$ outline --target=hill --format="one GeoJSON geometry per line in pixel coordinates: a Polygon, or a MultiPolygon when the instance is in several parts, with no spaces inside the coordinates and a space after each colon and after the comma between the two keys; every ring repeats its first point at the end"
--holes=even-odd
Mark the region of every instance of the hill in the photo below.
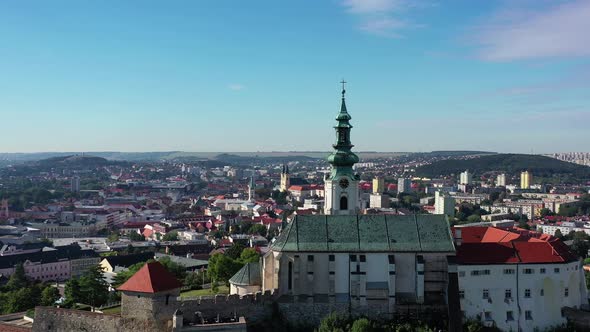
{"type": "Polygon", "coordinates": [[[62,156],[39,160],[38,163],[43,166],[99,166],[106,165],[110,163],[107,159],[100,157],[84,155],[70,155],[68,156],[62,156]]]}
{"type": "Polygon", "coordinates": [[[590,167],[575,164],[540,155],[508,154],[495,154],[482,156],[470,159],[451,159],[439,161],[428,165],[422,166],[416,169],[416,175],[424,177],[434,177],[456,175],[466,170],[470,170],[474,175],[479,176],[488,172],[501,172],[512,175],[528,170],[532,172],[534,177],[552,178],[555,177],[564,177],[571,180],[577,179],[582,180],[586,180],[590,179],[590,167]]]}

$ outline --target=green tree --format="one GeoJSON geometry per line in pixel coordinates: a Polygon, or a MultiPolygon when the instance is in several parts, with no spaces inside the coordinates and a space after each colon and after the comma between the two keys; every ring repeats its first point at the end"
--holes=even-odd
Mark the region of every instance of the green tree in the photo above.
{"type": "Polygon", "coordinates": [[[589,242],[580,238],[574,238],[570,249],[580,257],[585,258],[588,256],[588,251],[590,248],[589,242]]]}
{"type": "Polygon", "coordinates": [[[43,289],[43,290],[41,294],[41,305],[46,306],[53,306],[58,299],[60,298],[60,294],[58,289],[52,286],[48,286],[43,289]]]}
{"type": "Polygon", "coordinates": [[[252,262],[258,262],[259,260],[260,255],[256,252],[256,249],[252,248],[245,248],[240,255],[239,261],[244,264],[246,264],[252,262]]]}
{"type": "Polygon", "coordinates": [[[176,231],[172,231],[167,233],[163,236],[162,241],[178,241],[178,232],[176,231]]]}
{"type": "Polygon", "coordinates": [[[4,312],[11,313],[25,311],[29,309],[34,308],[40,302],[41,296],[40,288],[36,286],[31,287],[27,287],[21,288],[17,290],[9,292],[6,301],[4,305],[4,312]]]}
{"type": "Polygon", "coordinates": [[[11,290],[18,290],[27,286],[28,282],[25,273],[24,267],[22,263],[20,263],[15,266],[15,272],[11,275],[7,284],[7,288],[11,290]]]}
{"type": "Polygon", "coordinates": [[[244,265],[223,254],[217,253],[210,257],[207,271],[210,277],[214,282],[218,282],[222,281],[227,283],[227,281],[244,265]]]}
{"type": "Polygon", "coordinates": [[[235,242],[234,242],[232,246],[228,249],[225,251],[225,255],[226,255],[232,259],[238,259],[240,256],[245,247],[245,246],[239,243],[235,242]]]}
{"type": "Polygon", "coordinates": [[[64,291],[65,301],[66,306],[71,308],[75,308],[76,304],[82,302],[82,293],[80,287],[79,279],[73,278],[66,282],[64,291]]]}
{"type": "Polygon", "coordinates": [[[128,238],[132,241],[145,241],[145,240],[144,236],[136,232],[131,232],[130,234],[129,232],[128,238]]]}
{"type": "Polygon", "coordinates": [[[107,238],[107,242],[115,242],[119,241],[119,234],[115,232],[112,232],[107,238]]]}
{"type": "Polygon", "coordinates": [[[185,267],[177,263],[172,261],[169,257],[163,257],[158,260],[167,270],[173,274],[174,274],[177,279],[182,280],[184,279],[186,275],[186,271],[185,267]]]}
{"type": "Polygon", "coordinates": [[[347,330],[347,326],[349,319],[343,316],[336,313],[332,313],[322,319],[319,326],[317,330],[319,332],[343,332],[347,330]]]}
{"type": "Polygon", "coordinates": [[[262,236],[266,236],[267,232],[267,227],[261,224],[255,224],[251,226],[248,231],[248,234],[257,234],[262,236]]]}
{"type": "Polygon", "coordinates": [[[564,240],[564,236],[560,230],[561,229],[557,229],[554,234],[554,236],[562,240],[564,240]]]}
{"type": "Polygon", "coordinates": [[[481,222],[481,217],[478,215],[474,214],[467,217],[467,221],[470,223],[474,223],[481,222]]]}
{"type": "Polygon", "coordinates": [[[107,303],[109,292],[109,285],[105,280],[100,266],[96,265],[85,272],[79,280],[80,292],[82,297],[83,303],[87,304],[93,307],[96,307],[107,303]]]}
{"type": "Polygon", "coordinates": [[[370,320],[366,318],[360,318],[356,320],[355,320],[352,325],[350,331],[351,332],[370,332],[374,330],[373,326],[370,320]]]}

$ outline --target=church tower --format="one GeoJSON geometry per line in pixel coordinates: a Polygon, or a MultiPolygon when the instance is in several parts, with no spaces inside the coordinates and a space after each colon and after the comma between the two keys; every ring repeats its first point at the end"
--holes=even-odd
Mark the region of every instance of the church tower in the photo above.
{"type": "Polygon", "coordinates": [[[287,191],[290,186],[290,176],[289,169],[288,165],[284,164],[282,169],[280,181],[280,192],[287,191]]]}
{"type": "Polygon", "coordinates": [[[353,146],[350,140],[350,132],[353,126],[348,122],[352,117],[348,114],[345,102],[345,96],[344,81],[342,81],[343,88],[342,95],[341,109],[336,119],[338,123],[335,127],[336,133],[336,142],[332,147],[336,150],[328,156],[328,161],[331,165],[331,173],[325,179],[325,202],[324,213],[328,215],[354,215],[358,214],[360,205],[358,184],[361,177],[353,171],[353,165],[359,161],[358,156],[351,151],[353,146]]]}

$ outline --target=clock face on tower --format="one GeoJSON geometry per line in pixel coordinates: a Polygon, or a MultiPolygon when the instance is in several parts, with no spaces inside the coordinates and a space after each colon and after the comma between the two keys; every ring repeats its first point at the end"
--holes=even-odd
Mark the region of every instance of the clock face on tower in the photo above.
{"type": "Polygon", "coordinates": [[[340,187],[345,189],[346,188],[349,186],[349,182],[347,178],[343,178],[341,179],[340,179],[339,183],[340,187]]]}

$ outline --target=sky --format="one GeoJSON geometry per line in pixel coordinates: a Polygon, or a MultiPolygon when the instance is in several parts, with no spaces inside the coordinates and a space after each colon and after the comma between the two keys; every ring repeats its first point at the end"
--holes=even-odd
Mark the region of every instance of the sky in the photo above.
{"type": "Polygon", "coordinates": [[[590,1],[526,0],[495,1],[451,0],[332,0],[270,1],[185,0],[156,1],[144,0],[36,0],[0,0],[0,152],[115,151],[180,151],[203,152],[293,151],[329,151],[335,138],[333,126],[340,107],[341,80],[346,79],[346,101],[354,128],[351,137],[356,151],[387,151],[478,150],[504,152],[543,153],[590,150],[590,1]]]}

